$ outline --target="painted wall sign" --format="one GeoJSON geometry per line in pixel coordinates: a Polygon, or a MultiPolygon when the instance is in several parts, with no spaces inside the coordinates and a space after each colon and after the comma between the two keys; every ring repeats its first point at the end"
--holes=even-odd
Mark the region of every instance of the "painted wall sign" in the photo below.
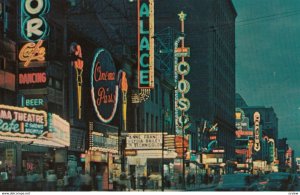
{"type": "Polygon", "coordinates": [[[25,40],[33,42],[45,39],[49,32],[49,26],[45,18],[45,14],[49,12],[50,6],[50,1],[48,0],[21,0],[21,35],[25,40]]]}
{"type": "Polygon", "coordinates": [[[47,74],[45,68],[35,68],[33,69],[19,69],[19,75],[18,73],[19,81],[19,89],[30,89],[43,88],[47,86],[48,79],[47,78],[47,74]]]}
{"type": "Polygon", "coordinates": [[[109,52],[104,49],[98,49],[95,54],[92,66],[91,77],[91,95],[94,108],[98,118],[103,122],[108,124],[112,120],[115,114],[117,106],[118,98],[118,85],[116,75],[116,68],[114,64],[113,60],[109,52]]]}
{"type": "Polygon", "coordinates": [[[255,112],[253,116],[254,118],[254,149],[256,152],[260,151],[260,126],[259,127],[260,123],[260,116],[259,112],[255,112]]]}
{"type": "Polygon", "coordinates": [[[22,62],[24,62],[23,66],[26,67],[28,67],[32,61],[44,62],[45,60],[45,56],[46,52],[45,47],[42,47],[43,41],[44,40],[40,40],[36,43],[32,43],[34,42],[27,43],[20,49],[19,56],[19,60],[22,62]]]}
{"type": "Polygon", "coordinates": [[[146,149],[144,150],[153,149],[161,149],[162,147],[162,134],[160,133],[129,133],[127,137],[126,138],[126,149],[146,149]]]}
{"type": "Polygon", "coordinates": [[[45,128],[47,125],[47,115],[45,111],[39,111],[26,108],[15,107],[11,106],[4,105],[0,105],[0,135],[9,136],[21,136],[23,137],[27,135],[32,135],[36,136],[40,135],[44,132],[45,128]]]}
{"type": "Polygon", "coordinates": [[[154,0],[137,0],[138,12],[138,67],[138,88],[143,89],[154,88],[154,31],[154,0]]]}

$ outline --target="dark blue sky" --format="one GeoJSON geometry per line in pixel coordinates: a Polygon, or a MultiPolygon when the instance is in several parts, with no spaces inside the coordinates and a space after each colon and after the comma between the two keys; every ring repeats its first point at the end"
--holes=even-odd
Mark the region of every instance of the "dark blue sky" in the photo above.
{"type": "Polygon", "coordinates": [[[296,151],[296,155],[300,157],[300,0],[233,0],[236,10],[238,14],[236,22],[236,91],[241,94],[249,106],[262,106],[273,107],[279,120],[279,138],[287,137],[289,145],[296,151]]]}

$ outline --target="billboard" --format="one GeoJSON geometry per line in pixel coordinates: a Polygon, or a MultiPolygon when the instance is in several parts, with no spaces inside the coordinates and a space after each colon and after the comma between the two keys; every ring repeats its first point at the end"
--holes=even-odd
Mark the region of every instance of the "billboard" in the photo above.
{"type": "Polygon", "coordinates": [[[70,146],[70,124],[59,116],[55,114],[49,113],[48,116],[49,126],[48,124],[49,132],[50,132],[52,137],[51,137],[55,142],[65,146],[70,146]]]}
{"type": "Polygon", "coordinates": [[[99,120],[105,123],[109,123],[113,118],[116,112],[117,105],[118,101],[118,84],[116,76],[116,68],[112,58],[109,52],[101,48],[96,51],[92,65],[91,74],[91,96],[95,112],[99,120]]]}

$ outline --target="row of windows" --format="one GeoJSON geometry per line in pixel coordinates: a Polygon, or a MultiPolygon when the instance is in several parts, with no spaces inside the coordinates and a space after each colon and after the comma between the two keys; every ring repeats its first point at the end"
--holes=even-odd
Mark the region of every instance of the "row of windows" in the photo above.
{"type": "Polygon", "coordinates": [[[54,89],[62,91],[63,87],[62,89],[62,80],[51,77],[49,77],[48,84],[48,86],[54,88],[54,89]]]}

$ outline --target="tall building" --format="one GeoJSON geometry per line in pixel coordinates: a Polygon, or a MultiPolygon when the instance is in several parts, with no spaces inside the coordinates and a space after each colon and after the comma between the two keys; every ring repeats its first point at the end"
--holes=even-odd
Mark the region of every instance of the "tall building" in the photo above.
{"type": "Polygon", "coordinates": [[[238,93],[236,93],[235,96],[235,104],[237,108],[245,107],[249,107],[248,106],[246,102],[242,96],[238,93]]]}
{"type": "Polygon", "coordinates": [[[177,14],[181,11],[185,12],[187,15],[185,23],[185,30],[186,44],[190,49],[191,57],[186,60],[190,64],[191,70],[187,78],[191,86],[190,92],[186,95],[189,100],[190,98],[191,108],[187,113],[191,115],[197,122],[204,118],[214,124],[218,122],[218,145],[225,147],[225,159],[229,159],[234,157],[234,145],[232,144],[234,140],[235,120],[234,116],[235,110],[235,19],[237,14],[231,0],[220,1],[216,0],[192,0],[188,2],[180,0],[176,1],[176,3],[165,0],[156,2],[158,6],[155,12],[157,17],[161,19],[156,23],[158,28],[162,29],[169,26],[180,31],[180,25],[177,14]]]}

